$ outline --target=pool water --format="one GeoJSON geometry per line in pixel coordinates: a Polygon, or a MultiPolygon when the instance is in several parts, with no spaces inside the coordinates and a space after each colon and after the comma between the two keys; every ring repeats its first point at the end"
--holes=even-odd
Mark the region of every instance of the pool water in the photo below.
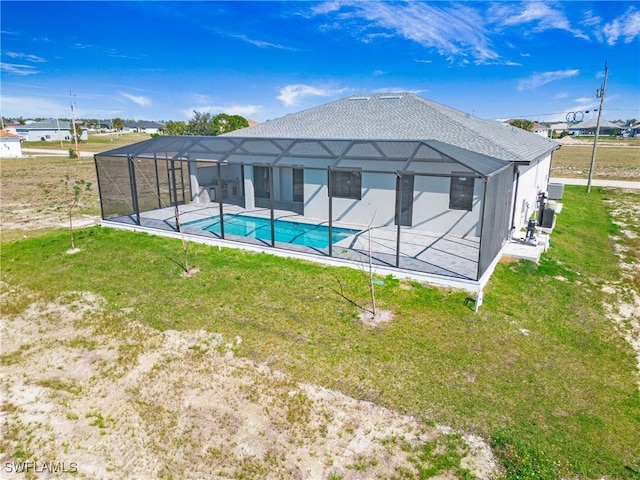
{"type": "MultiPolygon", "coordinates": [[[[296,244],[316,248],[327,248],[329,244],[329,226],[301,223],[276,219],[274,223],[276,242],[296,244]]],[[[255,217],[237,214],[224,214],[224,228],[225,234],[240,236],[271,242],[271,220],[267,218],[255,217]]],[[[186,223],[184,227],[195,228],[213,233],[220,234],[220,215],[205,219],[186,223]]],[[[360,232],[360,230],[332,227],[332,240],[333,244],[360,232]]]]}

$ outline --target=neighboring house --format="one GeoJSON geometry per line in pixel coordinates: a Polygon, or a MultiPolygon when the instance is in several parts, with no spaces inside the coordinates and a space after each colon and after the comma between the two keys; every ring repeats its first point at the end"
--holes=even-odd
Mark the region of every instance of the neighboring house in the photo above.
{"type": "MultiPolygon", "coordinates": [[[[23,125],[16,126],[16,133],[22,138],[27,141],[50,141],[71,140],[71,122],[53,119],[41,122],[34,122],[23,125]]],[[[88,141],[88,133],[86,128],[82,126],[82,134],[79,140],[88,141]]]]}
{"type": "MultiPolygon", "coordinates": [[[[594,135],[597,127],[597,121],[595,118],[590,120],[584,121],[569,127],[569,131],[570,135],[575,135],[579,136],[586,135],[594,135]]],[[[617,135],[622,129],[617,125],[611,122],[605,120],[601,120],[599,134],[602,135],[617,135]]]]}
{"type": "Polygon", "coordinates": [[[8,132],[13,134],[18,135],[16,129],[16,128],[20,126],[18,123],[10,122],[6,122],[5,124],[4,122],[4,127],[3,129],[8,132]]]}
{"type": "Polygon", "coordinates": [[[549,137],[550,135],[550,128],[544,125],[538,123],[534,123],[532,130],[532,133],[545,137],[549,137]]]}
{"type": "Polygon", "coordinates": [[[164,128],[164,125],[160,123],[149,121],[138,121],[137,124],[139,133],[155,134],[159,133],[162,128],[164,128]]]}
{"type": "Polygon", "coordinates": [[[180,205],[182,231],[200,238],[253,249],[257,248],[344,264],[370,259],[379,271],[473,289],[483,288],[513,230],[522,227],[534,211],[538,194],[547,188],[552,152],[560,146],[549,139],[494,121],[481,119],[409,93],[357,95],[216,137],[192,136],[164,136],[95,155],[104,224],[156,231],[176,231],[172,205],[180,205]],[[266,227],[267,237],[259,236],[266,227]]]}
{"type": "Polygon", "coordinates": [[[569,124],[567,123],[553,123],[555,124],[551,124],[549,128],[551,132],[552,137],[557,137],[558,135],[559,137],[562,132],[567,132],[568,134],[569,128],[569,124]]]}
{"type": "Polygon", "coordinates": [[[149,121],[139,121],[132,124],[127,124],[124,128],[124,132],[128,133],[137,132],[142,133],[155,134],[159,133],[162,128],[164,128],[164,125],[160,123],[149,121]]]}
{"type": "Polygon", "coordinates": [[[22,157],[21,140],[20,136],[16,134],[8,132],[9,131],[0,130],[0,157],[6,158],[8,157],[13,158],[18,157],[22,157]]]}

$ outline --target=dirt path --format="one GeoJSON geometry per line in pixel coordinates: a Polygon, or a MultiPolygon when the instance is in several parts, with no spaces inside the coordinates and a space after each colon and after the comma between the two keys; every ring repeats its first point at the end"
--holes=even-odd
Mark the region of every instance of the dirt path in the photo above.
{"type": "Polygon", "coordinates": [[[6,470],[24,468],[19,459],[35,459],[34,469],[53,464],[68,471],[62,475],[39,474],[36,478],[135,478],[139,479],[180,478],[341,479],[414,478],[418,467],[440,466],[447,455],[455,460],[451,466],[436,469],[438,479],[460,478],[466,468],[479,479],[494,478],[498,470],[490,449],[480,437],[459,434],[444,426],[431,425],[314,385],[297,383],[280,372],[233,356],[234,346],[243,341],[205,332],[158,332],[130,318],[130,313],[106,314],[99,299],[87,292],[71,293],[48,303],[31,293],[3,284],[0,298],[3,313],[1,326],[2,348],[2,462],[4,478],[29,478],[6,470]],[[420,461],[418,453],[433,452],[420,461]]]}

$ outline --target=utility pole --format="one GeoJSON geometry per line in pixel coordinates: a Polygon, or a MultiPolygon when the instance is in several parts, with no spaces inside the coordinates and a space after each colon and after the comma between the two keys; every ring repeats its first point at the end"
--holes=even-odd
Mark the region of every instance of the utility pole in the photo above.
{"type": "Polygon", "coordinates": [[[595,162],[596,156],[597,144],[599,135],[601,118],[606,90],[607,85],[608,73],[608,66],[605,61],[605,68],[604,81],[601,87],[596,92],[596,97],[600,99],[600,104],[598,112],[596,129],[590,165],[588,181],[587,186],[587,193],[590,193],[595,162]]]}
{"type": "Polygon", "coordinates": [[[72,116],[72,123],[73,131],[75,142],[75,150],[77,158],[80,158],[80,155],[78,143],[78,139],[76,123],[75,115],[74,110],[74,101],[70,91],[70,104],[72,116]]]}

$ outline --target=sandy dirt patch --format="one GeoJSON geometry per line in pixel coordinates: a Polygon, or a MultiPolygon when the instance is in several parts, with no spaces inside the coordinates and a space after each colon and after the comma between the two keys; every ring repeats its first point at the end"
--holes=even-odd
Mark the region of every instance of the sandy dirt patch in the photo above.
{"type": "Polygon", "coordinates": [[[136,478],[141,479],[174,478],[356,479],[417,477],[416,454],[432,447],[432,460],[420,461],[423,468],[435,463],[439,455],[454,455],[456,466],[439,471],[433,478],[446,479],[459,478],[465,468],[479,479],[495,478],[499,469],[487,444],[477,436],[458,433],[444,426],[426,423],[315,385],[297,383],[281,372],[234,356],[234,348],[242,338],[226,339],[212,332],[156,331],[130,318],[132,312],[106,313],[101,300],[88,292],[72,293],[48,302],[28,292],[2,283],[1,316],[2,450],[3,478],[29,478],[23,474],[6,473],[7,462],[18,468],[20,460],[34,459],[36,469],[50,464],[67,470],[63,474],[38,474],[37,478],[136,478]]]}
{"type": "MultiPolygon", "coordinates": [[[[640,374],[640,294],[633,286],[634,279],[640,277],[640,263],[636,261],[620,261],[621,281],[614,284],[607,284],[602,287],[603,291],[611,296],[612,302],[605,304],[609,318],[614,321],[619,332],[631,346],[635,352],[639,374],[640,374]]],[[[632,190],[633,195],[625,202],[617,202],[610,212],[613,218],[613,222],[619,227],[618,235],[612,237],[616,253],[622,260],[632,258],[629,251],[629,247],[618,240],[625,239],[634,239],[638,238],[637,229],[637,222],[640,217],[640,194],[632,190]]],[[[640,379],[637,386],[640,390],[640,379]]]]}

